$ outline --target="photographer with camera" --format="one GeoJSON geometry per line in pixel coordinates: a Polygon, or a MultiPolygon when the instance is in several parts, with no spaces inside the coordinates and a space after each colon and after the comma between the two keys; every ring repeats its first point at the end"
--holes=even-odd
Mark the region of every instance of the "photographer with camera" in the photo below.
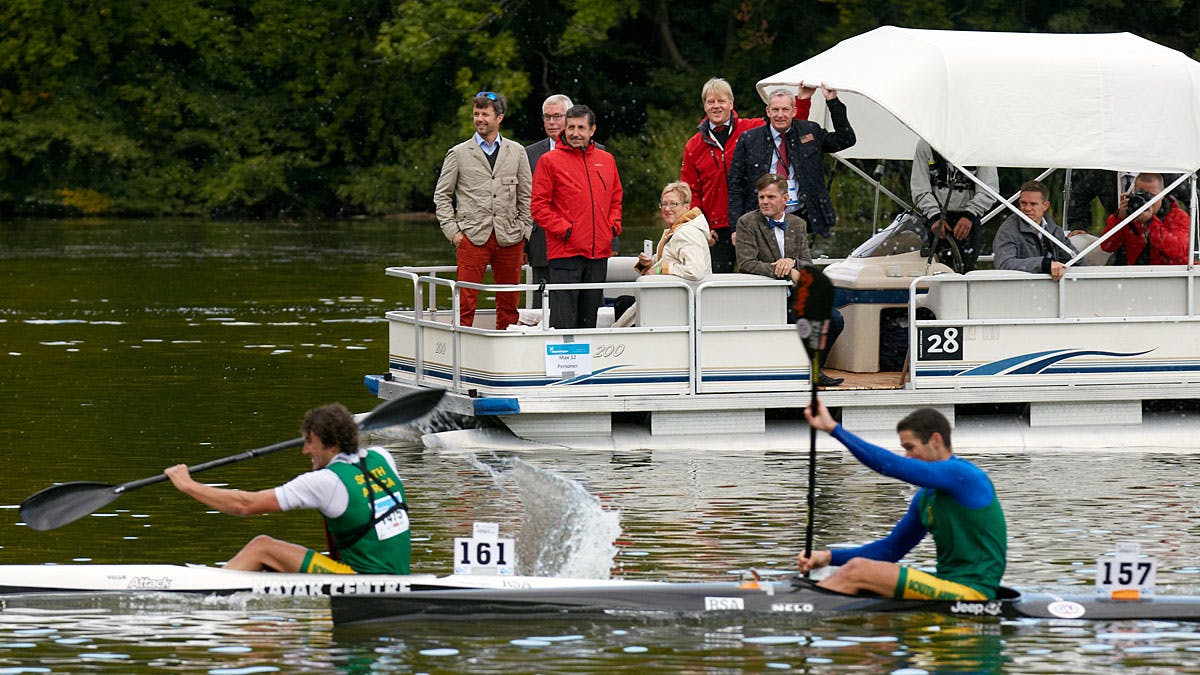
{"type": "Polygon", "coordinates": [[[1104,232],[1108,233],[1130,214],[1149,202],[1150,206],[1116,234],[1101,244],[1103,250],[1114,254],[1112,264],[1143,265],[1182,265],[1187,263],[1190,228],[1188,215],[1179,206],[1174,197],[1164,194],[1164,177],[1157,173],[1139,173],[1135,179],[1131,191],[1120,195],[1117,212],[1108,216],[1104,232]]]}
{"type": "MultiPolygon", "coordinates": [[[[995,198],[980,188],[955,166],[948,162],[925,141],[921,139],[916,148],[910,179],[910,186],[914,204],[925,218],[929,234],[925,240],[936,245],[939,259],[951,267],[955,267],[949,242],[939,242],[938,239],[954,238],[959,250],[964,273],[974,269],[979,255],[979,232],[981,218],[995,202],[995,198]]],[[[998,175],[995,167],[965,167],[970,171],[974,171],[980,180],[994,190],[998,191],[998,175]]]]}

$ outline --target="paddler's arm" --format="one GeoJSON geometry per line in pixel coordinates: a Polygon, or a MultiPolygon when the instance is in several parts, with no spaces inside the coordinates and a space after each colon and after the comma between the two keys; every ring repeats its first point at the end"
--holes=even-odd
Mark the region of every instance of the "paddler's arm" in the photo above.
{"type": "Polygon", "coordinates": [[[901,480],[920,487],[942,490],[949,493],[960,503],[969,508],[981,508],[993,501],[993,489],[985,474],[971,463],[953,457],[949,459],[933,462],[901,456],[867,442],[838,425],[830,434],[844,444],[860,462],[878,473],[901,480]]]}
{"type": "Polygon", "coordinates": [[[852,558],[859,557],[890,562],[898,562],[921,541],[926,532],[920,521],[917,505],[917,497],[914,497],[905,514],[887,536],[874,542],[853,548],[818,551],[814,551],[810,559],[801,554],[796,557],[801,573],[829,565],[842,566],[852,558]]]}
{"type": "Polygon", "coordinates": [[[204,504],[224,513],[241,516],[254,515],[282,511],[273,489],[249,492],[219,488],[199,483],[192,478],[186,464],[179,464],[164,470],[164,474],[168,477],[178,490],[204,504]]]}
{"type": "Polygon", "coordinates": [[[984,475],[967,462],[952,460],[930,462],[902,456],[868,442],[847,430],[835,421],[822,401],[818,400],[816,416],[806,407],[805,416],[811,425],[830,434],[841,443],[863,464],[879,474],[899,479],[914,485],[950,491],[960,502],[969,507],[975,507],[986,504],[991,498],[990,485],[984,475]],[[980,491],[981,484],[989,487],[980,491]]]}

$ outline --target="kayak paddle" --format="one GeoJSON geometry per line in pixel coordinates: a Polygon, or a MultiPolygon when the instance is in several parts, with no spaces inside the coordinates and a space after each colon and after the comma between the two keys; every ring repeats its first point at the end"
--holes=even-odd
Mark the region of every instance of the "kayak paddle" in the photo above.
{"type": "MultiPolygon", "coordinates": [[[[814,266],[803,266],[798,269],[800,277],[796,292],[795,309],[798,316],[796,327],[801,340],[811,360],[810,376],[811,394],[811,407],[815,414],[818,400],[817,385],[820,374],[820,354],[825,345],[829,322],[832,317],[834,298],[834,290],[832,284],[822,271],[814,266]]],[[[816,428],[810,426],[809,470],[807,496],[807,512],[805,538],[805,557],[811,557],[814,534],[815,489],[816,485],[816,428]]]]}
{"type": "MultiPolygon", "coordinates": [[[[94,482],[69,482],[45,488],[23,501],[19,509],[20,518],[32,529],[40,531],[54,529],[74,521],[112,502],[125,493],[168,480],[165,474],[160,473],[153,476],[116,485],[94,482]]],[[[427,414],[438,404],[444,394],[441,389],[428,389],[407,394],[380,404],[360,419],[358,425],[360,430],[366,431],[410,422],[427,414]]],[[[304,438],[298,438],[198,464],[189,468],[191,474],[219,467],[283,450],[303,446],[304,438]]]]}

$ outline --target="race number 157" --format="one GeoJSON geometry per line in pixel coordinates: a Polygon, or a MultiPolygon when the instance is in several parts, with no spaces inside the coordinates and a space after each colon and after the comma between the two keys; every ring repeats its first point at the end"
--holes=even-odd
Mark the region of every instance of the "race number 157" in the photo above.
{"type": "Polygon", "coordinates": [[[963,360],[963,331],[961,327],[947,326],[937,326],[935,327],[920,327],[918,332],[919,344],[919,351],[918,360],[923,361],[950,360],[963,360]]]}
{"type": "Polygon", "coordinates": [[[1107,559],[1099,561],[1099,585],[1106,586],[1129,587],[1141,587],[1151,581],[1151,573],[1154,569],[1154,562],[1149,560],[1137,560],[1119,559],[1107,559]]]}

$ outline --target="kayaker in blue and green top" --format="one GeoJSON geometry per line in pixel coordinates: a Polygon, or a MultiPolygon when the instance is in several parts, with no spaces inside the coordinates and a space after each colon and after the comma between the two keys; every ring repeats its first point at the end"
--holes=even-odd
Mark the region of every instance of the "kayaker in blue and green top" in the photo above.
{"type": "Polygon", "coordinates": [[[905,514],[886,538],[856,548],[814,551],[809,559],[802,553],[797,557],[801,572],[830,565],[841,566],[818,584],[824,588],[851,594],[866,592],[903,599],[986,600],[995,599],[1006,565],[1007,535],[1004,515],[994,487],[986,473],[972,463],[953,455],[949,421],[932,407],[915,410],[896,425],[905,458],[869,443],[842,428],[818,400],[816,414],[806,408],[805,415],[811,425],[830,434],[848,448],[859,461],[877,473],[899,479],[920,487],[905,514]],[[937,557],[936,575],[897,563],[928,533],[933,535],[937,557]]]}
{"type": "Polygon", "coordinates": [[[221,512],[244,516],[307,508],[319,509],[325,521],[329,555],[264,535],[257,536],[225,565],[226,569],[260,571],[331,573],[409,574],[411,551],[409,520],[403,486],[391,454],[380,448],[358,449],[358,429],[350,412],[339,403],[308,410],[303,422],[304,454],[310,457],[313,469],[276,488],[250,492],[215,487],[196,482],[182,463],[163,471],[180,491],[221,512]]]}

